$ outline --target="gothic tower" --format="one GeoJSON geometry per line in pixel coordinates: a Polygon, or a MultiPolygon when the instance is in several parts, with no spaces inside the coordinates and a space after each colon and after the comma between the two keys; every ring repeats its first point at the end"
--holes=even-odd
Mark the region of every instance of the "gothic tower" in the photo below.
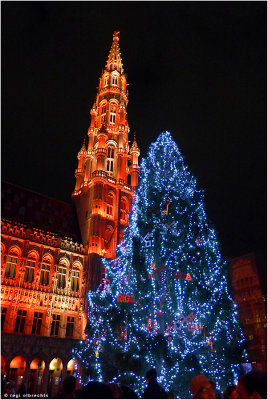
{"type": "Polygon", "coordinates": [[[88,130],[88,145],[85,140],[78,154],[78,166],[75,172],[76,182],[75,189],[72,194],[76,207],[83,244],[87,246],[89,254],[95,254],[109,258],[115,258],[116,246],[120,241],[124,230],[128,223],[128,214],[131,209],[131,205],[134,194],[134,190],[138,183],[138,159],[140,152],[135,137],[133,144],[129,147],[128,135],[130,130],[127,119],[127,107],[128,101],[127,80],[124,71],[119,46],[119,31],[113,33],[113,40],[105,68],[100,78],[96,99],[90,112],[91,118],[90,126],[88,130]]]}

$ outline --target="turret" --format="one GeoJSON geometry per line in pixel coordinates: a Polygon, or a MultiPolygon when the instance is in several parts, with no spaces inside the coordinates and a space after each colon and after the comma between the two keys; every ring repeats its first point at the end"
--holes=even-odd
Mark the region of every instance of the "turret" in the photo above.
{"type": "Polygon", "coordinates": [[[139,168],[138,162],[138,158],[140,154],[140,150],[137,144],[136,139],[136,134],[134,134],[134,140],[132,145],[130,149],[131,159],[130,173],[131,177],[131,186],[135,188],[138,184],[138,166],[139,168]]]}
{"type": "Polygon", "coordinates": [[[79,152],[77,157],[78,159],[78,166],[75,172],[76,182],[75,190],[78,190],[80,187],[83,181],[85,172],[84,166],[85,166],[86,149],[85,144],[85,138],[84,138],[82,147],[81,148],[79,152]]]}

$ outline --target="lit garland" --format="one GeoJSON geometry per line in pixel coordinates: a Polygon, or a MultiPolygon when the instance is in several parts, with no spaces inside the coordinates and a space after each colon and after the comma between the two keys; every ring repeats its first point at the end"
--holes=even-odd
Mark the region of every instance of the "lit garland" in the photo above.
{"type": "Polygon", "coordinates": [[[142,160],[139,181],[129,227],[125,230],[123,240],[117,248],[117,258],[113,260],[103,259],[103,263],[106,268],[105,279],[96,291],[88,293],[89,307],[87,333],[87,340],[73,351],[75,357],[90,374],[89,379],[105,380],[129,385],[141,396],[145,387],[144,373],[150,368],[155,367],[158,372],[158,380],[167,391],[173,391],[181,398],[189,398],[189,383],[192,377],[202,372],[214,381],[218,390],[222,390],[237,378],[235,370],[232,366],[246,360],[244,340],[237,316],[237,308],[229,294],[227,282],[227,265],[221,256],[215,232],[207,220],[202,191],[198,190],[196,181],[185,165],[177,146],[169,133],[165,131],[150,147],[148,157],[142,160]],[[190,275],[191,280],[176,279],[173,275],[178,272],[190,275]],[[117,301],[122,294],[135,298],[135,302],[117,301]]]}

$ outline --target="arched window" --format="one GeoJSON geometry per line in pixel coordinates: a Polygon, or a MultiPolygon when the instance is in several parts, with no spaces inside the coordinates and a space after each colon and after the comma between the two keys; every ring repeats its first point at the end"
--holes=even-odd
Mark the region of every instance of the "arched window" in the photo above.
{"type": "Polygon", "coordinates": [[[60,262],[60,264],[57,269],[57,287],[60,289],[64,289],[66,286],[66,277],[67,267],[65,263],[64,262],[60,262]]]}
{"type": "Polygon", "coordinates": [[[124,196],[121,200],[120,211],[120,220],[125,223],[128,221],[127,212],[128,214],[128,202],[126,198],[124,196]]]}
{"type": "Polygon", "coordinates": [[[107,103],[103,103],[101,106],[101,123],[104,124],[105,122],[106,113],[107,109],[107,103]]]}
{"type": "Polygon", "coordinates": [[[115,103],[111,103],[110,108],[110,124],[115,124],[116,120],[116,116],[117,106],[115,103]]]}
{"type": "Polygon", "coordinates": [[[107,199],[107,216],[113,217],[113,213],[114,201],[114,197],[112,193],[109,193],[107,199]]]}
{"type": "Polygon", "coordinates": [[[34,278],[34,272],[36,265],[36,258],[35,254],[30,253],[28,256],[27,262],[26,263],[26,267],[24,277],[24,281],[27,282],[33,282],[34,278]]]}
{"type": "Polygon", "coordinates": [[[107,168],[106,168],[108,173],[111,175],[113,171],[114,167],[114,147],[110,146],[108,147],[107,160],[107,168]]]}
{"type": "Polygon", "coordinates": [[[71,290],[77,292],[79,291],[79,272],[78,270],[74,270],[72,271],[71,280],[71,290]]]}
{"type": "Polygon", "coordinates": [[[40,284],[46,286],[49,284],[49,279],[51,264],[51,260],[47,257],[43,259],[41,267],[40,284]]]}
{"type": "Polygon", "coordinates": [[[5,276],[9,278],[15,278],[16,271],[16,267],[18,262],[18,257],[19,253],[17,249],[13,248],[12,248],[7,258],[6,270],[5,271],[5,276]]]}
{"type": "Polygon", "coordinates": [[[118,83],[118,79],[117,75],[113,75],[112,78],[112,85],[117,85],[118,83]]]}
{"type": "Polygon", "coordinates": [[[107,87],[109,82],[109,75],[106,75],[104,78],[104,87],[107,87]]]}

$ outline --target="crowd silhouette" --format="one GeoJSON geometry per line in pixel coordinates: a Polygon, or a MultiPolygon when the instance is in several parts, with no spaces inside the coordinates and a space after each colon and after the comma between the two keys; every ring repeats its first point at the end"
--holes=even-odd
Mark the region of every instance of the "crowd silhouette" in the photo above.
{"type": "MultiPolygon", "coordinates": [[[[155,368],[148,370],[145,376],[145,380],[147,386],[141,398],[137,394],[132,388],[125,385],[105,382],[91,381],[87,384],[81,387],[77,385],[77,379],[73,376],[69,376],[63,381],[61,393],[55,398],[64,399],[136,399],[140,398],[147,399],[174,399],[178,398],[175,393],[167,392],[157,381],[157,373],[155,368]]],[[[229,399],[267,399],[267,377],[266,373],[256,370],[250,372],[241,376],[238,380],[237,385],[227,386],[222,395],[217,391],[215,383],[210,378],[203,374],[199,374],[192,379],[189,386],[189,390],[193,399],[214,399],[218,398],[229,399]]],[[[13,381],[5,381],[1,378],[1,398],[33,398],[32,394],[28,396],[23,382],[17,392],[15,392],[15,386],[13,381]]]]}

